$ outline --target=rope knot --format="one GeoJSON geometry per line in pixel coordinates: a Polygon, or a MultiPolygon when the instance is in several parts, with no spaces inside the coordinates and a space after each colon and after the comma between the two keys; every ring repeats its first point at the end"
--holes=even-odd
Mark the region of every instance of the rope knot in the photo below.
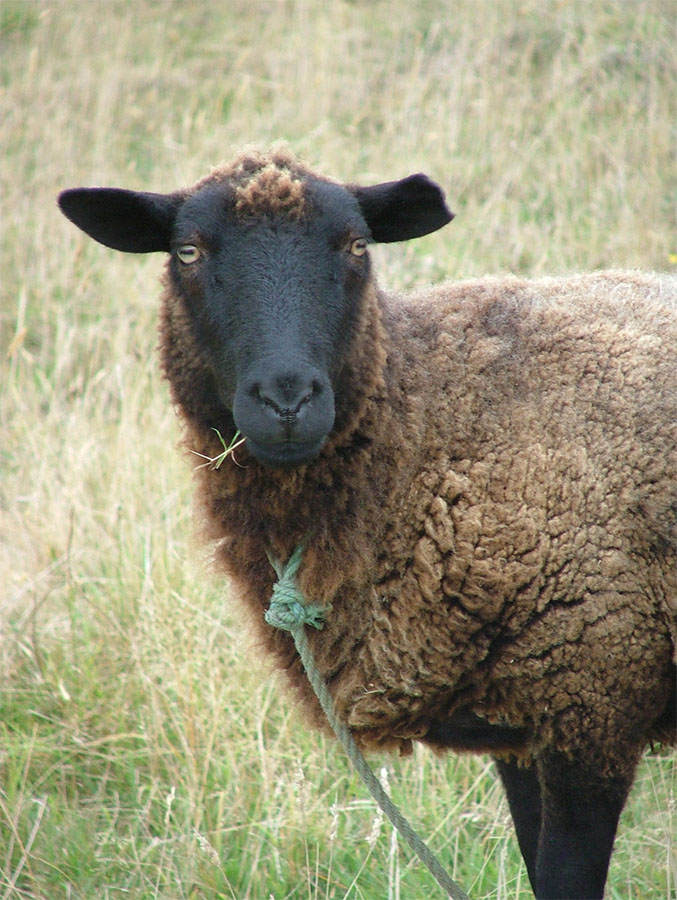
{"type": "Polygon", "coordinates": [[[303,595],[296,583],[296,577],[302,558],[303,548],[299,545],[294,551],[285,566],[281,566],[277,560],[269,558],[278,576],[278,580],[273,587],[272,595],[269,607],[264,616],[266,622],[271,626],[285,630],[292,631],[305,625],[310,625],[318,629],[323,629],[325,612],[323,607],[307,604],[303,595]]]}

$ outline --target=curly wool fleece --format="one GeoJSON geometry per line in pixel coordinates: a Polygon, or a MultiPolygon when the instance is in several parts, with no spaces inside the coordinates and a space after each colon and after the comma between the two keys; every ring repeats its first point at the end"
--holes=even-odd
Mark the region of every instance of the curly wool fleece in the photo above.
{"type": "MultiPolygon", "coordinates": [[[[236,464],[197,471],[198,493],[210,536],[218,540],[217,559],[250,610],[262,644],[285,670],[317,725],[325,724],[288,637],[262,623],[275,577],[266,552],[285,560],[299,541],[307,546],[299,584],[310,602],[331,606],[324,630],[307,635],[340,714],[363,747],[397,747],[407,753],[414,738],[424,740],[432,722],[462,712],[524,730],[524,742],[504,753],[530,760],[546,746],[613,772],[629,771],[647,739],[675,740],[674,722],[655,713],[670,706],[677,635],[675,440],[675,284],[662,276],[609,272],[552,279],[489,278],[445,285],[404,297],[389,296],[371,282],[362,299],[361,325],[354,339],[333,431],[318,460],[291,472],[263,469],[241,449],[236,464]]],[[[163,365],[185,421],[185,447],[212,456],[217,452],[209,376],[189,333],[182,301],[166,286],[161,329],[163,365]]]]}

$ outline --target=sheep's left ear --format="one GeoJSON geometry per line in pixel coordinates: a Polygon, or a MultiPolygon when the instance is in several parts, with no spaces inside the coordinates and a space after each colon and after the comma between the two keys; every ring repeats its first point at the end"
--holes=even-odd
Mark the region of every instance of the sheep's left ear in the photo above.
{"type": "Polygon", "coordinates": [[[178,209],[185,198],[181,193],[160,194],[113,188],[77,188],[63,191],[57,200],[64,215],[91,237],[108,247],[125,252],[142,253],[161,251],[169,252],[172,230],[178,209]]]}
{"type": "Polygon", "coordinates": [[[442,188],[425,175],[418,173],[398,181],[388,182],[368,187],[350,186],[359,204],[362,214],[370,228],[373,239],[377,242],[394,242],[419,237],[439,229],[452,220],[454,216],[447,206],[442,188]]]}

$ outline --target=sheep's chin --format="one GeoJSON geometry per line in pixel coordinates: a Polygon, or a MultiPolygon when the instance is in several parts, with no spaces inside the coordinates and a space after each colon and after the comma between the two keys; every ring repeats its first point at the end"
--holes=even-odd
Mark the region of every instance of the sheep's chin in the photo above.
{"type": "Polygon", "coordinates": [[[317,442],[304,443],[296,442],[283,442],[275,444],[262,444],[247,440],[247,448],[257,461],[266,467],[284,470],[294,469],[313,461],[319,455],[325,438],[317,442]]]}

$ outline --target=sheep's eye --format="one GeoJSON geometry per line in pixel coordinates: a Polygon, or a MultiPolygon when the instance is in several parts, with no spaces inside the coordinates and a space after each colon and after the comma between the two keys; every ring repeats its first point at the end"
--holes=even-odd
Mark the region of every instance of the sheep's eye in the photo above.
{"type": "Polygon", "coordinates": [[[177,255],[179,259],[183,264],[188,265],[197,261],[201,255],[200,250],[195,245],[189,244],[181,245],[177,248],[177,255]]]}
{"type": "Polygon", "coordinates": [[[368,245],[367,240],[363,238],[359,238],[352,241],[350,245],[350,250],[351,254],[358,257],[362,256],[366,253],[368,245]]]}

